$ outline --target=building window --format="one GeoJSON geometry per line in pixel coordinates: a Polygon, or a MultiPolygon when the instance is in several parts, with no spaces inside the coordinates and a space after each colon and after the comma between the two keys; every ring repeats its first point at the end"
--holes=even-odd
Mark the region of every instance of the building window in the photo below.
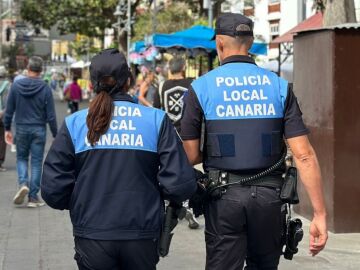
{"type": "Polygon", "coordinates": [[[279,23],[273,23],[275,24],[270,24],[270,33],[272,36],[280,34],[279,33],[279,23]]]}
{"type": "Polygon", "coordinates": [[[281,6],[280,1],[275,1],[277,2],[269,2],[268,7],[268,13],[280,12],[281,8],[281,6]]]}

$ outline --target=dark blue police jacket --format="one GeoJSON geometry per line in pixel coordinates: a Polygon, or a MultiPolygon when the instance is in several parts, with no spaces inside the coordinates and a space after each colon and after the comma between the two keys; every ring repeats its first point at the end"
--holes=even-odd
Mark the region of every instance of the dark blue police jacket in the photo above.
{"type": "Polygon", "coordinates": [[[200,111],[206,122],[206,133],[203,159],[205,169],[217,169],[240,172],[263,169],[272,165],[279,159],[284,148],[284,134],[287,138],[308,133],[302,122],[300,111],[293,93],[289,89],[287,81],[279,77],[274,73],[256,66],[254,62],[244,55],[243,57],[234,57],[233,63],[231,58],[227,59],[227,63],[211,71],[193,82],[186,101],[183,119],[181,125],[182,139],[192,139],[199,138],[198,131],[199,125],[195,123],[200,111]]]}
{"type": "Polygon", "coordinates": [[[133,99],[127,95],[119,95],[114,103],[115,107],[109,129],[94,146],[90,145],[87,139],[88,129],[86,123],[87,110],[83,110],[67,117],[45,160],[41,185],[41,195],[50,207],[58,209],[69,209],[73,228],[74,235],[80,237],[103,240],[117,240],[157,238],[161,229],[164,209],[163,199],[179,202],[186,200],[196,191],[196,185],[193,170],[188,161],[180,140],[166,114],[162,111],[133,103],[133,99]]]}

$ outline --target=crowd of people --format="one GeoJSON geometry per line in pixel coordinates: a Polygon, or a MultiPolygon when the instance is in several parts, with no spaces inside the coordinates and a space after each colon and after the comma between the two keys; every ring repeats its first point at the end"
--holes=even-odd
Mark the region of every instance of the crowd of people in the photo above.
{"type": "MultiPolygon", "coordinates": [[[[33,65],[42,65],[42,59],[38,57],[32,57],[26,70],[15,75],[13,80],[12,89],[4,99],[4,105],[0,115],[3,120],[0,124],[0,130],[2,137],[0,147],[0,171],[7,171],[3,164],[5,160],[6,148],[6,143],[15,148],[17,155],[17,161],[19,189],[14,198],[14,204],[22,204],[24,200],[24,195],[29,194],[28,207],[45,205],[37,196],[39,190],[41,166],[44,152],[45,140],[44,135],[39,142],[39,151],[35,150],[35,145],[32,140],[25,142],[23,136],[20,135],[24,127],[30,129],[24,132],[24,137],[36,136],[30,132],[41,125],[43,134],[43,125],[50,122],[53,135],[56,136],[55,125],[56,120],[53,105],[53,95],[58,95],[67,105],[67,112],[71,114],[79,111],[79,104],[83,99],[83,90],[78,83],[78,78],[75,74],[71,81],[61,74],[60,75],[53,70],[50,78],[43,78],[42,69],[33,65]],[[14,122],[16,129],[16,140],[10,130],[13,115],[16,115],[14,122]],[[27,179],[28,172],[27,165],[30,154],[31,160],[31,178],[27,179]],[[44,88],[47,92],[45,99],[36,94],[44,88]],[[17,101],[17,96],[26,97],[23,101],[17,101]],[[46,107],[39,106],[42,102],[50,105],[46,107]],[[5,115],[5,103],[7,103],[7,115],[5,115]],[[30,203],[33,201],[37,202],[37,204],[30,203]],[[30,93],[36,96],[31,97],[30,93]]],[[[192,80],[185,78],[185,62],[184,58],[177,56],[170,60],[166,69],[170,71],[164,77],[162,70],[143,67],[134,85],[129,88],[128,92],[135,102],[146,106],[158,108],[166,111],[179,134],[180,130],[180,119],[182,111],[184,94],[188,89],[192,80]]],[[[187,209],[186,218],[189,228],[194,229],[198,228],[199,224],[189,208],[187,209]]]]}
{"type": "MultiPolygon", "coordinates": [[[[8,144],[16,144],[18,182],[19,188],[13,199],[15,205],[23,204],[26,198],[28,207],[39,207],[45,204],[39,197],[41,176],[41,196],[51,208],[70,211],[75,244],[75,259],[80,269],[155,269],[159,260],[158,249],[160,232],[163,228],[164,200],[168,200],[171,207],[181,207],[189,198],[193,207],[200,202],[193,197],[202,198],[197,210],[205,216],[206,270],[243,269],[245,261],[247,269],[277,269],[287,235],[285,230],[287,209],[280,197],[286,172],[283,156],[286,150],[285,140],[292,151],[302,181],[309,195],[314,211],[314,216],[310,226],[310,253],[315,257],[324,247],[327,240],[326,215],[320,170],[315,153],[307,137],[308,131],[302,119],[302,114],[290,83],[271,72],[258,67],[248,52],[253,42],[253,22],[243,15],[228,13],[219,16],[216,23],[216,47],[221,66],[193,81],[185,76],[185,60],[176,56],[168,62],[169,76],[164,80],[157,69],[147,68],[142,77],[134,80],[124,55],[116,49],[106,49],[92,58],[90,68],[90,75],[94,96],[87,109],[77,112],[83,94],[76,77],[63,87],[64,98],[68,103],[70,113],[58,131],[51,87],[41,77],[43,63],[41,58],[34,56],[30,58],[26,76],[15,78],[8,96],[3,116],[5,140],[8,144]],[[208,179],[207,196],[203,197],[204,183],[197,179],[193,166],[201,163],[207,175],[201,174],[201,180],[208,179]],[[43,165],[47,123],[50,128],[54,140],[43,165]],[[255,182],[240,182],[245,179],[260,175],[255,182]],[[12,123],[16,126],[16,136],[11,131],[12,123]],[[31,175],[27,170],[30,159],[31,175]]],[[[199,224],[188,209],[189,228],[197,228],[199,224]]]]}

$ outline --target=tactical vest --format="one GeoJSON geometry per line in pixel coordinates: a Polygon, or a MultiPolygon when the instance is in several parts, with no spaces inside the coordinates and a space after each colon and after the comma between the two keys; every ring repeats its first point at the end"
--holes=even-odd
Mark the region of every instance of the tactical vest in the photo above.
{"type": "Polygon", "coordinates": [[[283,129],[284,106],[287,94],[288,83],[271,72],[249,63],[228,63],[208,73],[192,83],[192,85],[204,114],[206,130],[204,150],[204,167],[232,171],[253,170],[265,168],[274,164],[280,157],[284,145],[283,136],[283,129]]]}
{"type": "Polygon", "coordinates": [[[124,101],[114,101],[114,112],[107,132],[101,136],[98,142],[92,147],[88,141],[87,136],[88,129],[86,123],[86,118],[88,110],[81,111],[66,118],[66,124],[73,142],[76,154],[85,151],[89,151],[99,149],[126,149],[147,151],[157,153],[157,146],[160,128],[165,114],[163,111],[124,101]]]}

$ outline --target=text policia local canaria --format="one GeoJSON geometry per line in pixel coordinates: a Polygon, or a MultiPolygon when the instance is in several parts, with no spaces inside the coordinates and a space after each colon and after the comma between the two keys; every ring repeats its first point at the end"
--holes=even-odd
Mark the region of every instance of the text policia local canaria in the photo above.
{"type": "Polygon", "coordinates": [[[273,103],[266,102],[260,102],[263,101],[268,100],[268,97],[264,95],[264,89],[255,89],[249,90],[254,86],[261,86],[272,85],[267,75],[258,76],[245,76],[241,78],[237,77],[216,77],[216,83],[217,87],[247,87],[250,89],[239,90],[223,91],[223,99],[224,103],[216,107],[216,112],[217,116],[222,118],[226,117],[267,116],[276,115],[275,108],[273,103]],[[237,102],[239,101],[243,101],[242,104],[234,104],[233,102],[237,102]],[[247,103],[247,101],[260,101],[257,103],[255,102],[247,103]],[[226,102],[232,102],[231,104],[226,104],[226,102]]]}
{"type": "MultiPolygon", "coordinates": [[[[96,145],[101,146],[111,145],[112,146],[124,146],[143,147],[143,139],[142,134],[135,134],[130,131],[136,131],[136,127],[135,127],[132,119],[122,119],[116,117],[142,117],[140,109],[135,107],[119,106],[114,106],[113,118],[110,123],[109,130],[106,134],[102,135],[96,145]],[[112,129],[114,131],[121,130],[124,131],[120,133],[114,132],[108,132],[112,129]]],[[[86,135],[85,142],[87,146],[90,146],[86,135]]]]}

